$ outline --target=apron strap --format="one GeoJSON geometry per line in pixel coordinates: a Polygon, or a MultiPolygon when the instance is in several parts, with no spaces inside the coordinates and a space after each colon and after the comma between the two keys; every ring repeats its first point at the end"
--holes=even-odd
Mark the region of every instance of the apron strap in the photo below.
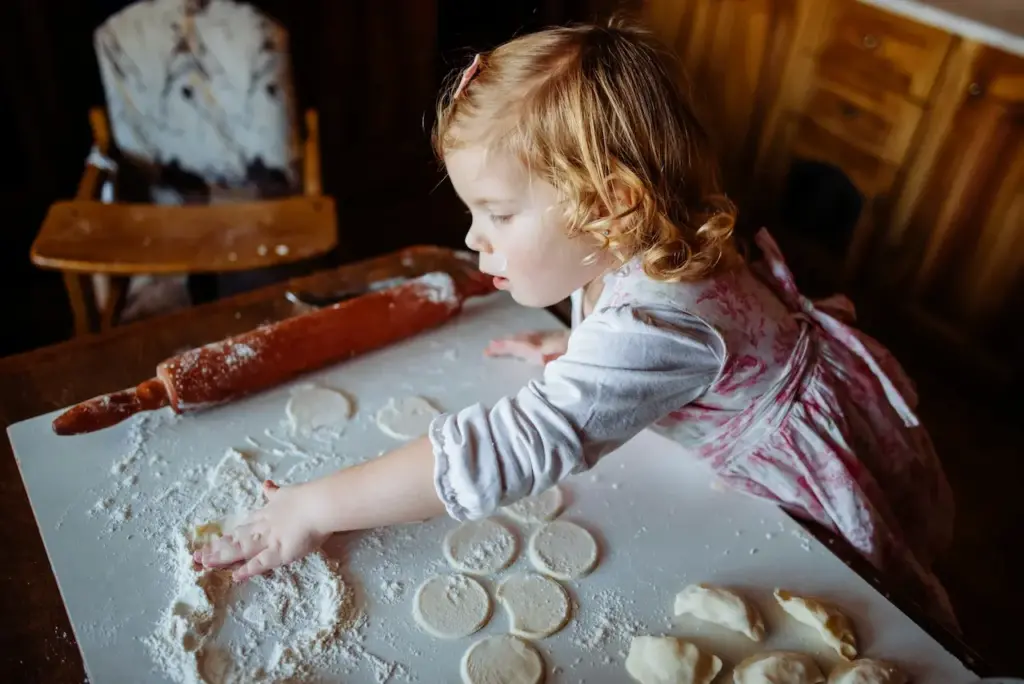
{"type": "Polygon", "coordinates": [[[864,343],[859,333],[843,320],[853,322],[856,312],[851,301],[846,296],[836,295],[815,303],[800,293],[796,286],[795,280],[777,244],[765,228],[761,228],[754,239],[765,255],[771,278],[785,304],[793,311],[806,317],[834,340],[845,347],[862,360],[881,385],[890,403],[908,427],[919,426],[919,421],[909,402],[864,343]]]}

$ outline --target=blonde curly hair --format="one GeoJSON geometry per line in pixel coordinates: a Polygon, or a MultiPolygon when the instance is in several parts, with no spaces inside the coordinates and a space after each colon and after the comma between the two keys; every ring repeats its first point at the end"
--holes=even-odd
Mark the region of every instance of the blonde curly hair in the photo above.
{"type": "Polygon", "coordinates": [[[639,257],[646,275],[664,281],[698,280],[733,262],[737,255],[732,239],[736,209],[720,190],[717,166],[708,137],[680,86],[680,71],[645,31],[616,18],[606,26],[587,25],[549,29],[519,37],[479,56],[479,69],[460,87],[464,71],[451,74],[440,98],[433,134],[433,148],[443,163],[445,152],[475,143],[502,147],[555,187],[566,201],[570,236],[589,235],[623,262],[639,257]]]}

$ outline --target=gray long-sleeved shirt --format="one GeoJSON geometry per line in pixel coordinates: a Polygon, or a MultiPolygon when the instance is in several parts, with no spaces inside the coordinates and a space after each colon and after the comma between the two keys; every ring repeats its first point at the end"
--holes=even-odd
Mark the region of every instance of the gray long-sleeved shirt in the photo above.
{"type": "Polygon", "coordinates": [[[517,499],[543,491],[568,476],[591,468],[599,459],[669,413],[699,398],[717,378],[726,354],[719,334],[700,318],[662,303],[640,306],[635,303],[600,307],[596,310],[576,326],[569,337],[567,353],[546,366],[542,379],[529,382],[522,390],[487,407],[477,404],[433,420],[429,433],[436,459],[435,476],[436,488],[450,515],[458,520],[482,518],[517,499]]]}

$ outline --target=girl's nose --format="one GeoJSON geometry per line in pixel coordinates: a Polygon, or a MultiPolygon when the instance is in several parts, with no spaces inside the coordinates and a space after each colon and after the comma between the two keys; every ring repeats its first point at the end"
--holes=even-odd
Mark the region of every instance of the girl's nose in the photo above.
{"type": "Polygon", "coordinates": [[[465,239],[465,244],[470,250],[481,253],[487,253],[491,252],[489,243],[484,238],[477,229],[475,229],[472,223],[467,233],[465,239]]]}

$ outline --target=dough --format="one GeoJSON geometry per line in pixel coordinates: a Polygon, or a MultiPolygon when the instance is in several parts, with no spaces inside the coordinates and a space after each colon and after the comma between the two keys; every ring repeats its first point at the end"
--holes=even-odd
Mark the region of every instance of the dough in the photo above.
{"type": "Polygon", "coordinates": [[[557,579],[570,580],[587,574],[594,568],[598,559],[598,551],[596,542],[589,532],[574,523],[563,521],[554,521],[546,524],[535,532],[530,539],[528,549],[531,562],[541,572],[557,579]]]}
{"type": "Polygon", "coordinates": [[[861,659],[852,662],[839,664],[831,673],[828,679],[828,684],[907,684],[908,677],[893,664],[882,661],[867,659],[861,659]]]}
{"type": "Polygon", "coordinates": [[[500,584],[496,592],[496,598],[509,613],[510,623],[509,632],[514,635],[533,639],[546,637],[560,630],[568,622],[571,612],[569,597],[563,588],[558,582],[537,573],[518,573],[509,577],[500,584]]]}
{"type": "Polygon", "coordinates": [[[733,684],[824,684],[825,678],[816,663],[807,655],[791,652],[764,652],[746,659],[736,666],[733,673],[733,684]]]}
{"type": "Polygon", "coordinates": [[[534,496],[524,498],[502,509],[509,516],[522,523],[541,523],[550,521],[556,518],[562,510],[564,501],[561,489],[557,486],[554,486],[534,496]]]}
{"type": "Polygon", "coordinates": [[[695,584],[685,587],[675,598],[674,612],[677,616],[688,614],[700,619],[743,634],[755,642],[761,642],[765,635],[764,622],[758,610],[738,594],[730,590],[705,584],[695,584]]]}
{"type": "Polygon", "coordinates": [[[544,677],[544,663],[536,649],[530,643],[509,634],[485,638],[475,643],[468,648],[461,661],[461,675],[463,684],[540,684],[544,677]]]}
{"type": "Polygon", "coordinates": [[[391,398],[386,405],[378,411],[375,418],[378,428],[387,435],[398,440],[407,440],[422,436],[427,433],[430,423],[440,412],[426,400],[421,397],[411,396],[399,399],[391,398]]]}
{"type": "Polygon", "coordinates": [[[798,621],[817,630],[825,642],[847,660],[853,660],[857,655],[856,638],[852,625],[846,615],[834,607],[815,598],[798,596],[781,589],[777,589],[774,593],[776,600],[786,613],[798,621]]]}
{"type": "Polygon", "coordinates": [[[636,636],[632,639],[625,665],[627,673],[640,684],[710,684],[722,669],[722,662],[717,656],[700,651],[695,645],[674,637],[636,636]]]}
{"type": "Polygon", "coordinates": [[[443,553],[448,562],[457,570],[475,575],[490,575],[509,566],[517,555],[517,543],[515,535],[503,525],[492,519],[484,519],[464,523],[446,535],[443,546],[443,553]]]}
{"type": "Polygon", "coordinates": [[[486,624],[491,614],[491,603],[488,593],[480,583],[469,577],[459,574],[441,576],[434,576],[425,581],[418,589],[414,598],[413,615],[418,625],[429,634],[441,638],[457,638],[467,636],[476,632],[486,624]]]}
{"type": "Polygon", "coordinates": [[[342,393],[313,385],[305,385],[295,389],[285,408],[285,413],[293,433],[307,434],[322,429],[340,430],[349,419],[352,409],[351,402],[342,393]]]}

